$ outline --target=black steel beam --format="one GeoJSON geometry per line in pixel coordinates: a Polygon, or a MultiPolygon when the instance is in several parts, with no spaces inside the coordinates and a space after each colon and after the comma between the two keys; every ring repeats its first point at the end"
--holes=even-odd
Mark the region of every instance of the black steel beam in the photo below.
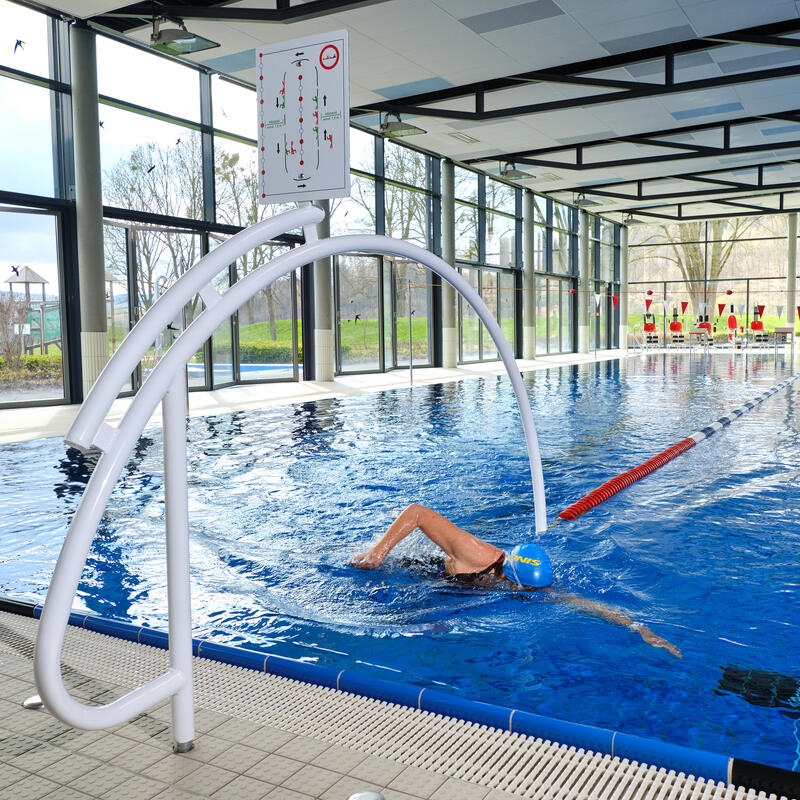
{"type": "Polygon", "coordinates": [[[773,36],[800,30],[800,20],[795,19],[719,34],[715,37],[700,38],[562,65],[543,70],[536,70],[505,77],[364,105],[353,110],[353,114],[369,114],[378,112],[401,113],[478,121],[578,107],[589,104],[606,103],[728,86],[739,83],[767,80],[800,74],[800,64],[681,82],[674,81],[674,58],[679,55],[727,46],[728,42],[711,39],[751,36],[773,36]],[[635,82],[633,88],[628,88],[627,81],[622,81],[623,87],[616,91],[540,103],[535,103],[487,111],[472,111],[434,108],[432,104],[518,87],[535,81],[584,82],[590,73],[660,59],[664,60],[664,83],[635,82]]]}
{"type": "Polygon", "coordinates": [[[670,132],[661,131],[597,139],[569,145],[557,146],[465,159],[463,163],[476,164],[498,161],[534,166],[580,171],[671,162],[692,159],[777,151],[799,147],[800,143],[797,139],[737,146],[730,146],[730,129],[735,126],[751,124],[769,119],[779,119],[800,122],[800,115],[792,116],[799,112],[783,112],[775,115],[742,118],[718,123],[677,128],[670,132]],[[679,151],[614,159],[587,160],[592,148],[625,143],[644,145],[679,151]],[[697,131],[716,130],[720,131],[721,144],[718,146],[666,141],[655,137],[672,135],[676,136],[697,131]],[[560,161],[541,157],[559,152],[573,157],[571,161],[560,161]]]}
{"type": "Polygon", "coordinates": [[[795,165],[800,164],[799,160],[785,160],[756,164],[745,164],[728,167],[717,167],[713,169],[694,173],[684,173],[626,180],[590,185],[567,187],[550,190],[550,194],[557,194],[567,192],[639,201],[645,201],[655,199],[670,199],[755,190],[765,190],[800,189],[800,179],[790,182],[770,184],[764,184],[764,169],[772,166],[795,165]],[[650,194],[644,194],[644,184],[667,179],[691,181],[713,184],[721,188],[650,194]],[[714,176],[740,169],[755,169],[757,173],[757,183],[751,183],[714,176]],[[625,186],[637,184],[636,194],[610,191],[609,187],[625,186]]]}
{"type": "Polygon", "coordinates": [[[434,108],[426,105],[419,105],[419,100],[411,99],[418,104],[405,104],[401,99],[360,106],[350,110],[352,115],[357,116],[378,113],[390,113],[463,120],[479,122],[583,107],[587,105],[594,105],[663,96],[671,94],[720,88],[739,84],[765,81],[800,75],[800,64],[749,72],[716,76],[709,78],[670,84],[643,84],[639,88],[514,106],[500,109],[467,111],[463,110],[434,108]]]}
{"type": "Polygon", "coordinates": [[[751,34],[742,33],[738,34],[721,35],[708,37],[702,37],[708,41],[725,44],[752,44],[766,46],[800,48],[800,39],[767,35],[751,34]]]}
{"type": "Polygon", "coordinates": [[[614,213],[620,213],[624,214],[631,213],[636,216],[663,221],[678,222],[701,221],[715,219],[726,219],[735,217],[752,216],[757,214],[768,213],[772,214],[779,213],[793,213],[800,212],[800,207],[793,207],[780,210],[756,211],[749,211],[733,212],[729,211],[717,214],[675,215],[650,211],[636,210],[614,211],[614,213]]]}
{"type": "Polygon", "coordinates": [[[275,8],[247,8],[225,5],[192,5],[140,3],[95,16],[92,21],[100,23],[105,19],[135,18],[152,19],[153,15],[187,20],[231,21],[285,24],[316,18],[369,5],[387,2],[387,0],[311,0],[293,5],[288,2],[279,0],[275,8]]]}

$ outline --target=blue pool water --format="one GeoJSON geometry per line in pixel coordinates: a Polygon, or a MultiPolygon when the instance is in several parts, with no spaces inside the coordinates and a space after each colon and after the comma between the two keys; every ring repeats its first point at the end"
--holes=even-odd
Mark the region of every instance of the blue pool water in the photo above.
{"type": "MultiPolygon", "coordinates": [[[[426,503],[497,546],[508,548],[531,537],[532,503],[526,451],[510,384],[504,376],[191,420],[189,424],[190,503],[195,634],[340,668],[350,667],[405,683],[434,684],[461,695],[796,769],[800,768],[800,632],[798,625],[800,522],[800,435],[797,411],[799,381],[721,432],[578,520],[552,529],[541,540],[553,558],[557,586],[623,610],[681,648],[682,660],[645,644],[636,634],[535,594],[474,590],[436,580],[430,570],[402,566],[410,558],[423,560],[435,551],[419,533],[408,539],[373,573],[350,568],[349,555],[364,550],[408,502],[426,503]]],[[[786,377],[786,366],[773,356],[651,356],[525,375],[539,432],[551,516],[613,475],[643,461],[786,377]]],[[[78,598],[81,608],[110,617],[166,628],[160,429],[152,427],[141,439],[114,493],[91,553],[78,598]]],[[[57,438],[0,447],[0,594],[41,601],[68,525],[92,464],[57,438]]]]}

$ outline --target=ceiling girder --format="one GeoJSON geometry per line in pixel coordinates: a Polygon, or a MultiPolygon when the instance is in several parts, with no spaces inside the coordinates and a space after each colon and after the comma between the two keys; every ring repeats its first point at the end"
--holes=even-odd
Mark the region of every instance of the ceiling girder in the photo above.
{"type": "Polygon", "coordinates": [[[795,122],[800,123],[800,109],[734,119],[722,122],[698,124],[684,127],[590,140],[584,142],[464,159],[463,163],[476,164],[494,161],[581,171],[603,168],[640,165],[698,158],[734,155],[756,152],[787,149],[800,146],[797,140],[762,143],[753,145],[731,146],[731,128],[773,120],[795,122]],[[639,144],[681,151],[644,155],[615,159],[588,160],[591,149],[621,143],[639,144]],[[720,145],[703,145],[686,142],[676,142],[660,137],[673,137],[714,130],[720,131],[720,145]],[[554,160],[541,157],[559,153],[571,156],[571,160],[554,160]]]}
{"type": "Polygon", "coordinates": [[[677,214],[670,214],[653,210],[660,207],[651,207],[644,209],[633,208],[622,211],[614,211],[625,215],[631,215],[664,221],[677,222],[702,221],[712,219],[725,219],[734,217],[751,216],[755,214],[795,213],[800,212],[800,207],[790,207],[785,205],[784,194],[779,194],[779,208],[775,209],[743,203],[734,203],[730,201],[712,200],[677,205],[677,214]],[[696,205],[701,203],[729,207],[741,207],[742,211],[734,212],[730,210],[716,214],[683,214],[683,205],[696,205]]]}
{"type": "Polygon", "coordinates": [[[743,29],[712,37],[700,38],[567,64],[544,70],[538,70],[390,100],[366,104],[352,110],[353,115],[381,112],[413,114],[423,116],[465,120],[477,122],[579,107],[591,104],[608,103],[723,87],[741,83],[768,80],[800,74],[800,64],[756,70],[682,82],[675,81],[675,56],[729,45],[727,39],[754,36],[771,37],[800,30],[800,20],[794,19],[743,29]],[[488,110],[484,107],[486,94],[518,87],[533,82],[550,82],[586,84],[590,73],[659,59],[663,61],[664,71],[663,82],[616,81],[596,77],[590,85],[618,90],[597,94],[488,110]],[[471,97],[474,110],[438,108],[431,104],[471,97]]]}
{"type": "Polygon", "coordinates": [[[712,194],[729,194],[734,192],[766,190],[787,190],[800,188],[800,181],[766,184],[764,180],[764,172],[766,168],[791,164],[796,165],[800,162],[793,160],[784,160],[761,164],[743,165],[726,169],[718,167],[712,170],[617,181],[610,183],[559,188],[550,191],[557,194],[564,192],[628,200],[640,202],[652,200],[700,197],[712,194]],[[682,180],[691,182],[706,183],[716,187],[702,190],[689,190],[646,194],[644,190],[645,184],[664,180],[682,180]],[[730,172],[734,169],[755,169],[757,178],[755,183],[732,180],[715,176],[720,173],[730,172]],[[637,184],[636,193],[613,191],[608,187],[632,185],[637,184]]]}
{"type": "Polygon", "coordinates": [[[154,15],[172,19],[189,20],[229,21],[286,24],[316,18],[365,6],[386,2],[388,0],[308,0],[308,2],[291,4],[291,0],[276,0],[276,8],[247,8],[225,5],[185,5],[166,3],[141,2],[95,16],[92,21],[101,24],[111,19],[151,20],[154,15]]]}

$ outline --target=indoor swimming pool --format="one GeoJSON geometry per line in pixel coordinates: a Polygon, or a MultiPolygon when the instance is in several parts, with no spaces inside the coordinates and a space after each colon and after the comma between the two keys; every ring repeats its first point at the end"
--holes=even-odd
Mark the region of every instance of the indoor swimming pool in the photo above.
{"type": "MultiPolygon", "coordinates": [[[[574,522],[564,522],[540,538],[553,560],[556,588],[617,607],[681,648],[682,660],[648,645],[632,631],[583,614],[542,594],[465,588],[436,578],[435,549],[418,532],[401,544],[378,571],[358,571],[349,565],[411,501],[428,505],[482,538],[507,549],[532,538],[533,518],[528,458],[511,387],[506,377],[491,377],[189,420],[189,499],[195,636],[443,690],[558,718],[634,733],[792,769],[800,769],[800,696],[797,551],[800,544],[800,433],[796,409],[800,383],[791,385],[730,426],[574,522]]],[[[656,454],[788,376],[786,363],[769,352],[762,354],[648,354],[623,360],[525,373],[540,440],[550,518],[610,477],[656,454]]],[[[167,629],[161,432],[156,425],[143,434],[114,493],[90,554],[78,596],[82,609],[108,617],[167,629]]],[[[55,438],[0,447],[0,596],[42,601],[66,530],[93,463],[55,438]]]]}

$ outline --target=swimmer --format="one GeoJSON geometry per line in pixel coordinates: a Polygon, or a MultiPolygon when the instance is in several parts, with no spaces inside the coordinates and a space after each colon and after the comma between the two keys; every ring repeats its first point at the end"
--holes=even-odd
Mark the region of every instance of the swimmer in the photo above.
{"type": "Polygon", "coordinates": [[[625,614],[602,604],[573,594],[556,593],[552,586],[552,573],[548,557],[542,548],[534,544],[521,545],[507,553],[458,527],[448,519],[429,508],[413,503],[401,513],[378,542],[366,552],[354,556],[350,562],[357,568],[374,569],[380,566],[394,547],[407,536],[418,528],[445,553],[444,571],[450,579],[469,583],[474,586],[499,585],[509,589],[540,591],[553,594],[553,599],[568,603],[584,613],[599,617],[637,632],[646,643],[664,650],[681,659],[682,653],[675,645],[659,636],[645,626],[635,622],[625,614]]]}

